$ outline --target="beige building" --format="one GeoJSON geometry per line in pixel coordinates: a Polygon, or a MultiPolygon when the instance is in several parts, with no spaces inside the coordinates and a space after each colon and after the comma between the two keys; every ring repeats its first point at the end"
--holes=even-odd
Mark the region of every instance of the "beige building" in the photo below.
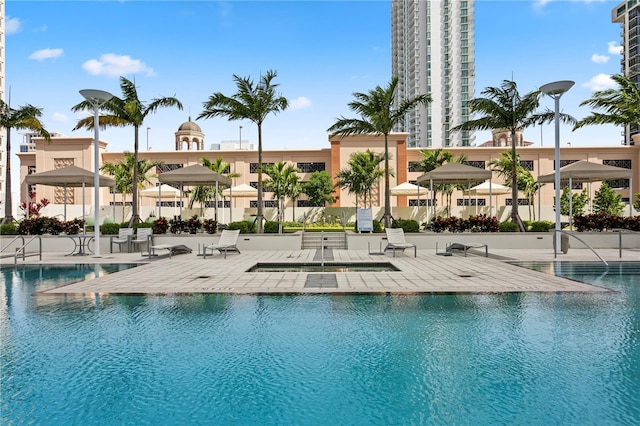
{"type": "MultiPolygon", "coordinates": [[[[205,157],[213,161],[219,157],[230,163],[229,172],[240,174],[232,180],[234,186],[242,184],[257,186],[257,151],[244,149],[204,150],[204,134],[196,127],[186,126],[186,122],[176,134],[176,151],[139,151],[140,159],[162,162],[150,178],[152,187],[157,184],[157,174],[177,168],[199,163],[205,157]]],[[[289,162],[301,169],[300,178],[304,183],[314,171],[325,171],[334,177],[340,169],[346,168],[350,154],[368,149],[384,153],[384,136],[361,135],[356,136],[329,138],[327,148],[301,150],[263,150],[263,163],[289,162]]],[[[27,174],[46,171],[72,165],[93,171],[93,138],[60,136],[47,143],[42,138],[34,138],[36,150],[18,153],[20,160],[21,202],[26,198],[25,178],[27,174]]],[[[627,203],[633,193],[640,193],[640,146],[585,147],[561,147],[561,166],[579,160],[583,160],[632,169],[632,191],[629,187],[629,180],[611,182],[627,203]]],[[[455,190],[451,198],[452,215],[467,217],[471,214],[488,214],[491,204],[493,213],[501,220],[507,220],[510,214],[511,194],[476,196],[465,191],[455,190]]],[[[415,169],[415,165],[423,156],[421,149],[407,148],[407,133],[397,133],[389,135],[390,168],[394,171],[389,183],[391,187],[406,182],[414,182],[422,173],[415,169]]],[[[338,201],[330,208],[310,207],[304,195],[297,201],[294,210],[292,201],[287,200],[285,216],[287,220],[301,220],[305,214],[312,219],[322,214],[336,216],[346,212],[348,220],[352,220],[355,213],[355,197],[346,190],[337,189],[338,201]]],[[[156,197],[140,197],[141,217],[152,215],[172,216],[181,212],[183,217],[201,213],[199,204],[188,210],[188,197],[171,199],[163,198],[161,205],[156,197]]],[[[554,172],[554,147],[523,146],[518,149],[522,165],[536,177],[554,172]]],[[[546,184],[531,207],[523,194],[519,200],[519,212],[523,219],[553,219],[554,184],[546,184]]],[[[219,200],[217,216],[221,223],[247,218],[256,212],[256,197],[237,197],[219,200]]],[[[394,218],[412,218],[422,221],[427,219],[427,196],[420,197],[416,196],[391,196],[392,211],[394,218]]],[[[124,198],[106,188],[101,188],[101,217],[120,221],[130,215],[131,195],[124,198]]],[[[447,149],[455,156],[465,155],[469,165],[488,169],[490,161],[499,157],[508,147],[451,147],[447,149]]],[[[43,212],[50,216],[63,213],[64,188],[36,185],[36,199],[47,198],[53,203],[43,212]]],[[[67,218],[82,217],[82,188],[67,188],[67,218]]],[[[100,141],[101,162],[115,163],[123,159],[124,152],[108,152],[108,142],[100,141]]],[[[381,179],[373,192],[374,214],[381,215],[385,179],[381,179]]],[[[265,217],[275,219],[276,203],[269,193],[265,193],[265,217]]],[[[83,195],[87,205],[84,215],[93,217],[93,188],[86,188],[83,195]]],[[[580,184],[573,182],[574,189],[586,188],[592,195],[600,186],[600,182],[580,184]]],[[[445,214],[446,202],[439,193],[436,199],[436,214],[445,214]]],[[[205,217],[214,217],[213,201],[204,210],[205,217]]],[[[504,184],[504,178],[494,172],[492,183],[504,184]]]]}

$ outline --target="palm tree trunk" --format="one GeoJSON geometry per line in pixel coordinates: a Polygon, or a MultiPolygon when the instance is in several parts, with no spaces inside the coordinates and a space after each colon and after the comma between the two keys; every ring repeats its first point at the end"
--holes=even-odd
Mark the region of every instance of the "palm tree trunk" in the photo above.
{"type": "Polygon", "coordinates": [[[262,141],[261,122],[257,123],[258,129],[258,183],[257,204],[258,202],[256,219],[257,221],[257,233],[262,235],[263,231],[263,202],[262,173],[262,141]]]}
{"type": "Polygon", "coordinates": [[[10,162],[11,156],[11,144],[10,142],[11,128],[7,126],[6,131],[6,155],[5,196],[5,209],[4,218],[2,223],[11,223],[15,220],[12,215],[11,176],[11,166],[10,162]]]}
{"type": "Polygon", "coordinates": [[[517,178],[518,160],[516,154],[516,133],[514,128],[511,133],[512,157],[512,207],[511,216],[512,222],[517,224],[521,232],[525,232],[524,226],[519,216],[518,211],[518,193],[517,178]]]}
{"type": "Polygon", "coordinates": [[[139,127],[135,125],[134,148],[134,160],[132,190],[132,216],[129,225],[131,228],[134,223],[140,222],[138,211],[138,186],[137,188],[138,180],[138,145],[139,127]]]}
{"type": "Polygon", "coordinates": [[[385,147],[385,182],[384,205],[384,222],[385,228],[389,228],[390,226],[391,211],[390,206],[390,188],[389,165],[388,140],[388,135],[386,134],[384,135],[385,147]]]}

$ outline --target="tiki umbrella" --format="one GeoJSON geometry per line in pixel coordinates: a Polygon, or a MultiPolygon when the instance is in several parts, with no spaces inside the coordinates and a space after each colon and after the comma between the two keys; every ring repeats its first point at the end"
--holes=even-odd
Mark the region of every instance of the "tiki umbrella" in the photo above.
{"type": "MultiPolygon", "coordinates": [[[[492,201],[491,199],[492,195],[496,195],[496,208],[497,206],[497,194],[506,194],[511,192],[511,188],[500,184],[494,183],[490,181],[486,181],[469,189],[468,191],[476,195],[489,195],[490,207],[490,212],[489,216],[492,216],[492,201]]],[[[476,215],[477,213],[477,201],[476,203],[476,215]]]]}
{"type": "Polygon", "coordinates": [[[159,212],[158,216],[161,217],[161,207],[162,199],[169,199],[173,198],[174,202],[174,215],[176,214],[176,210],[177,204],[176,198],[181,195],[180,190],[171,186],[166,184],[158,185],[158,188],[148,188],[139,192],[142,197],[154,198],[158,198],[159,208],[159,212]]]}
{"type": "MultiPolygon", "coordinates": [[[[239,184],[241,185],[231,187],[226,189],[222,191],[222,196],[229,196],[230,198],[237,197],[256,197],[258,192],[256,188],[246,184],[239,184]]],[[[230,222],[232,222],[232,208],[230,208],[230,222]]]]}
{"type": "Polygon", "coordinates": [[[391,195],[398,196],[408,196],[417,195],[418,201],[418,214],[420,211],[420,195],[426,195],[429,191],[424,187],[407,182],[405,182],[390,189],[391,195]]]}

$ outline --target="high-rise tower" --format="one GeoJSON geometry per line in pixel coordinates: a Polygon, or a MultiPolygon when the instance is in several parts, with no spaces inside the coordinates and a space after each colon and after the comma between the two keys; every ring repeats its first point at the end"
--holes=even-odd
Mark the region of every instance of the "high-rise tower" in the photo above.
{"type": "MultiPolygon", "coordinates": [[[[625,0],[612,10],[612,22],[616,23],[620,23],[622,30],[622,40],[621,44],[622,48],[621,73],[633,81],[640,88],[640,0],[625,0]]],[[[624,140],[623,142],[626,146],[631,144],[631,135],[640,133],[640,128],[636,127],[626,126],[624,133],[624,140]]]]}
{"type": "MultiPolygon", "coordinates": [[[[5,0],[0,0],[0,99],[5,102],[5,34],[6,30],[5,25],[5,0]]],[[[0,128],[0,201],[2,205],[4,205],[5,197],[5,186],[6,148],[5,128],[0,128]]]]}
{"type": "Polygon", "coordinates": [[[431,95],[433,101],[425,106],[421,106],[406,116],[405,123],[395,130],[409,132],[408,147],[470,146],[474,139],[471,132],[449,132],[450,128],[471,119],[467,102],[474,94],[474,0],[440,0],[436,1],[414,0],[392,0],[392,75],[399,78],[397,102],[425,93],[431,95]]]}

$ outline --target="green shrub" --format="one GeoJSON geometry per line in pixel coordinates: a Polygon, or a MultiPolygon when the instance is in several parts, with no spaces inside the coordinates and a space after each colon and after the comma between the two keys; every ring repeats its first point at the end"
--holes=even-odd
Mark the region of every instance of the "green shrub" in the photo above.
{"type": "Polygon", "coordinates": [[[266,221],[263,228],[264,233],[278,233],[279,229],[279,222],[275,221],[266,221]]]}
{"type": "Polygon", "coordinates": [[[499,230],[501,232],[518,232],[519,228],[517,224],[513,222],[509,221],[504,222],[500,223],[499,230]]]}
{"type": "Polygon", "coordinates": [[[8,223],[0,225],[0,235],[16,235],[17,233],[17,228],[15,224],[13,223],[8,223]]]}
{"type": "Polygon", "coordinates": [[[237,222],[232,222],[228,224],[226,229],[233,230],[237,230],[239,229],[241,234],[245,234],[250,233],[249,230],[251,225],[252,224],[246,221],[239,221],[237,222]]]}
{"type": "Polygon", "coordinates": [[[529,223],[528,230],[532,232],[548,232],[551,227],[553,223],[549,221],[534,221],[529,223]]]}
{"type": "Polygon", "coordinates": [[[397,220],[393,220],[391,227],[394,228],[402,228],[405,233],[415,233],[419,232],[419,224],[416,220],[408,219],[409,220],[403,219],[399,219],[397,220]]]}
{"type": "Polygon", "coordinates": [[[100,230],[101,234],[106,235],[116,235],[118,234],[121,227],[119,223],[105,223],[101,225],[100,230]]]}
{"type": "MultiPolygon", "coordinates": [[[[132,227],[135,230],[139,228],[151,228],[153,227],[153,223],[151,222],[137,222],[139,223],[134,223],[132,227]]],[[[128,227],[128,224],[127,225],[128,227]]]]}

